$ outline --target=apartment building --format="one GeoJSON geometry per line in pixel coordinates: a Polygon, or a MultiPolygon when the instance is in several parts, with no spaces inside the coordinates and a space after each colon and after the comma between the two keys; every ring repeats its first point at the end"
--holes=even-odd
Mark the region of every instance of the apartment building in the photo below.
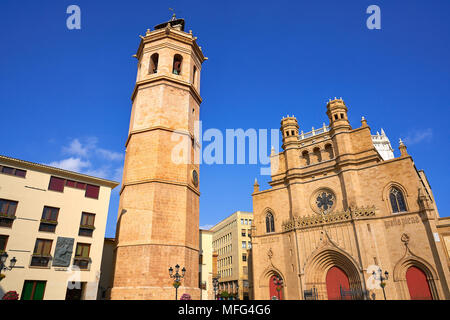
{"type": "Polygon", "coordinates": [[[76,299],[96,300],[100,275],[100,269],[106,224],[111,190],[119,184],[116,182],[4,156],[0,156],[0,253],[6,268],[15,262],[14,269],[1,271],[3,275],[0,284],[0,299],[7,291],[16,291],[22,300],[53,300],[76,299]]]}
{"type": "Polygon", "coordinates": [[[219,293],[224,292],[235,295],[241,300],[249,298],[248,267],[248,250],[251,249],[251,227],[254,215],[250,212],[237,211],[225,219],[220,222],[210,229],[213,233],[213,250],[218,253],[217,260],[217,267],[219,279],[219,293]]]}

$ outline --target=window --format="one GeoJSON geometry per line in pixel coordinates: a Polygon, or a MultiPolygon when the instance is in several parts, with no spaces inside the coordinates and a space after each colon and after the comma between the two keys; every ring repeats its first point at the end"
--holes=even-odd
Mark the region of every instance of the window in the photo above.
{"type": "Polygon", "coordinates": [[[52,240],[42,239],[37,239],[35,245],[35,246],[32,257],[30,266],[37,267],[47,267],[49,266],[49,262],[51,258],[50,251],[51,253],[52,240]]]}
{"type": "Polygon", "coordinates": [[[244,223],[244,219],[241,219],[241,225],[245,224],[244,223]]]}
{"type": "Polygon", "coordinates": [[[244,254],[242,256],[242,261],[245,262],[247,261],[247,256],[248,255],[244,254]]]}
{"type": "Polygon", "coordinates": [[[25,178],[26,174],[26,170],[23,170],[15,168],[4,166],[0,166],[0,172],[4,174],[13,175],[20,177],[21,177],[25,178]]]}
{"type": "Polygon", "coordinates": [[[274,223],[274,219],[273,214],[269,212],[266,216],[266,232],[268,233],[275,232],[274,223]]]}
{"type": "Polygon", "coordinates": [[[249,225],[253,224],[252,223],[252,219],[249,219],[249,225]]]}
{"type": "Polygon", "coordinates": [[[66,180],[65,186],[66,184],[66,186],[75,188],[76,186],[76,181],[70,180],[66,180]]]}
{"type": "Polygon", "coordinates": [[[334,114],[334,119],[337,120],[338,120],[338,114],[334,114]]]}
{"type": "Polygon", "coordinates": [[[65,180],[61,178],[51,176],[50,181],[48,189],[53,191],[62,192],[64,191],[65,180]]]}
{"type": "Polygon", "coordinates": [[[95,214],[90,213],[82,212],[82,215],[80,224],[79,235],[81,236],[85,236],[92,237],[93,232],[95,228],[94,225],[95,218],[95,214]]]}
{"type": "Polygon", "coordinates": [[[46,281],[41,281],[25,280],[21,296],[21,300],[43,300],[44,294],[45,293],[46,281]]]}
{"type": "Polygon", "coordinates": [[[182,59],[183,59],[181,55],[177,54],[174,56],[173,69],[173,74],[180,75],[181,73],[182,59]]]}
{"type": "Polygon", "coordinates": [[[325,147],[325,151],[327,155],[328,153],[328,159],[332,159],[334,158],[334,154],[333,149],[331,144],[327,144],[325,147]]]}
{"type": "Polygon", "coordinates": [[[244,229],[241,230],[241,234],[244,238],[246,235],[246,230],[244,229]]]}
{"type": "Polygon", "coordinates": [[[157,73],[158,69],[159,54],[157,53],[155,53],[151,55],[150,64],[150,68],[149,73],[157,73]]]}
{"type": "Polygon", "coordinates": [[[244,241],[242,241],[242,248],[246,249],[246,242],[244,241]]]}
{"type": "Polygon", "coordinates": [[[245,225],[248,225],[248,220],[247,219],[243,220],[245,221],[245,225]]]}
{"type": "Polygon", "coordinates": [[[86,188],[85,198],[86,197],[91,198],[98,199],[100,186],[89,185],[89,183],[86,188]]]}
{"type": "Polygon", "coordinates": [[[95,185],[91,185],[84,183],[72,180],[65,179],[57,177],[51,176],[48,189],[49,190],[60,192],[64,192],[64,188],[65,186],[83,190],[85,190],[85,197],[91,198],[98,199],[100,187],[95,185]]]}
{"type": "Polygon", "coordinates": [[[250,228],[247,232],[248,237],[251,237],[251,231],[250,228]]]}
{"type": "Polygon", "coordinates": [[[0,199],[0,227],[4,227],[11,228],[15,218],[15,213],[17,208],[18,202],[4,199],[0,199]]]}
{"type": "Polygon", "coordinates": [[[307,166],[310,165],[310,159],[308,151],[306,151],[306,150],[302,152],[302,157],[303,166],[307,166]]]}
{"type": "Polygon", "coordinates": [[[192,82],[195,87],[196,84],[197,68],[195,65],[193,68],[193,80],[192,82]]]}
{"type": "Polygon", "coordinates": [[[402,212],[403,212],[407,211],[406,207],[406,203],[405,203],[403,194],[398,188],[394,187],[391,190],[389,195],[393,213],[402,212]]]}
{"type": "Polygon", "coordinates": [[[57,208],[45,206],[43,210],[43,212],[39,229],[39,231],[48,232],[55,232],[56,227],[59,213],[59,208],[57,208]]]}
{"type": "Polygon", "coordinates": [[[6,247],[8,240],[9,236],[5,235],[0,235],[0,253],[4,252],[5,250],[6,252],[6,247]]]}
{"type": "Polygon", "coordinates": [[[251,249],[252,247],[251,242],[248,242],[248,249],[251,249]]]}
{"type": "Polygon", "coordinates": [[[87,270],[89,269],[90,259],[89,257],[90,249],[91,244],[77,243],[76,251],[74,261],[74,265],[76,265],[82,270],[87,270]]]}

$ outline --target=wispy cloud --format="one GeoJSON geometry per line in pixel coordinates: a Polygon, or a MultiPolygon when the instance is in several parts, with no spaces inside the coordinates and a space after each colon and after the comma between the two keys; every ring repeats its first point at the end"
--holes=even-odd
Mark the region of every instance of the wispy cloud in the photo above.
{"type": "Polygon", "coordinates": [[[207,224],[205,225],[199,227],[199,228],[204,230],[208,230],[213,227],[213,225],[207,224]]]}
{"type": "Polygon", "coordinates": [[[117,162],[124,159],[124,154],[114,151],[99,147],[98,144],[98,138],[94,137],[88,137],[90,138],[82,139],[76,138],[71,140],[68,145],[61,148],[63,155],[68,155],[71,157],[60,160],[50,162],[48,165],[93,176],[117,181],[121,181],[122,175],[122,163],[117,163],[113,164],[110,162],[117,162]]]}
{"type": "Polygon", "coordinates": [[[411,133],[406,137],[405,137],[404,141],[407,146],[409,145],[413,145],[422,142],[427,142],[431,141],[433,134],[433,132],[431,128],[427,128],[427,129],[420,131],[416,131],[412,133],[411,133]]]}
{"type": "Polygon", "coordinates": [[[65,159],[58,161],[54,161],[48,164],[50,166],[56,167],[61,169],[79,172],[83,171],[85,168],[89,168],[92,164],[88,161],[83,161],[83,160],[79,158],[75,158],[71,157],[72,158],[65,159]]]}

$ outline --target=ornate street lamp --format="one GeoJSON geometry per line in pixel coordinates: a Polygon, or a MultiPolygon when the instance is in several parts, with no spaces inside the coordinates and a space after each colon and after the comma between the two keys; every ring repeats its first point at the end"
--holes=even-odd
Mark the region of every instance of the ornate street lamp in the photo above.
{"type": "MultiPolygon", "coordinates": [[[[383,291],[384,299],[386,300],[385,288],[386,284],[385,280],[388,280],[389,275],[388,271],[385,271],[384,274],[384,278],[382,274],[382,270],[380,267],[378,271],[379,275],[380,283],[380,287],[381,287],[383,291]]],[[[376,280],[376,272],[374,271],[373,270],[372,274],[376,280]]]]}
{"type": "Polygon", "coordinates": [[[274,275],[273,281],[276,287],[276,289],[278,293],[278,300],[281,300],[280,293],[281,290],[283,286],[283,281],[281,277],[277,275],[275,277],[274,275]]]}
{"type": "Polygon", "coordinates": [[[10,271],[14,268],[17,261],[17,260],[14,256],[11,260],[10,258],[10,266],[8,267],[5,266],[8,256],[9,255],[5,252],[3,252],[0,256],[0,281],[1,280],[6,276],[2,275],[1,276],[1,272],[4,270],[6,271],[10,271]]]}
{"type": "Polygon", "coordinates": [[[219,275],[215,275],[217,276],[212,279],[213,283],[214,293],[214,299],[217,300],[217,294],[219,283],[219,275]]]}
{"type": "Polygon", "coordinates": [[[175,300],[177,300],[177,294],[178,288],[181,284],[181,279],[184,278],[186,270],[183,266],[182,273],[183,274],[179,274],[179,270],[180,266],[177,264],[175,267],[175,274],[173,274],[173,270],[174,271],[172,267],[169,268],[169,276],[174,279],[173,285],[176,290],[175,300]]]}

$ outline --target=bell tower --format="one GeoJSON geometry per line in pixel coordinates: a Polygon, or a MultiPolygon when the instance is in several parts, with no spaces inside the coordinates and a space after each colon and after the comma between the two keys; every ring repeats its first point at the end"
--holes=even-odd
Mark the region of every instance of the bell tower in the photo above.
{"type": "Polygon", "coordinates": [[[127,141],[117,224],[114,277],[111,299],[140,299],[149,300],[156,299],[171,300],[175,298],[174,280],[169,277],[169,268],[178,264],[186,269],[185,275],[178,290],[178,298],[184,293],[190,294],[193,299],[200,299],[200,291],[198,283],[199,251],[199,166],[193,159],[199,147],[195,132],[202,100],[200,96],[200,75],[202,63],[206,60],[191,31],[184,32],[185,21],[174,16],[170,21],[155,26],[153,31],[148,30],[141,40],[136,56],[138,62],[137,79],[132,95],[131,117],[127,141]],[[185,157],[180,160],[179,155],[184,153],[185,157]]]}

